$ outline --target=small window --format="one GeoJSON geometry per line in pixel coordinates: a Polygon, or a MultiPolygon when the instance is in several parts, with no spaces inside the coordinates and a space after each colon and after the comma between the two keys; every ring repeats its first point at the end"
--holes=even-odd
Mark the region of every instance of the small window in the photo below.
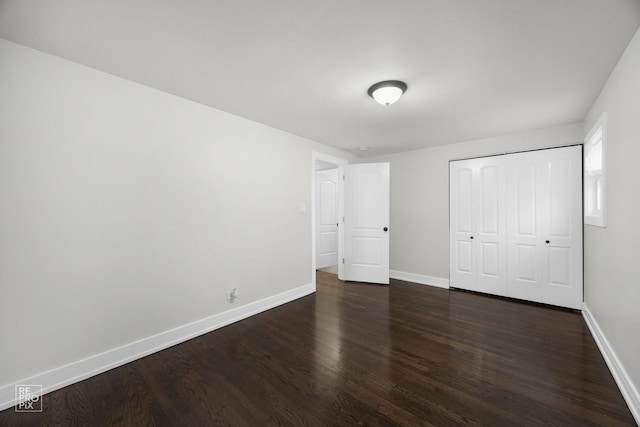
{"type": "Polygon", "coordinates": [[[585,139],[584,150],[584,223],[591,225],[605,227],[606,188],[605,183],[606,137],[606,113],[603,113],[585,139]]]}

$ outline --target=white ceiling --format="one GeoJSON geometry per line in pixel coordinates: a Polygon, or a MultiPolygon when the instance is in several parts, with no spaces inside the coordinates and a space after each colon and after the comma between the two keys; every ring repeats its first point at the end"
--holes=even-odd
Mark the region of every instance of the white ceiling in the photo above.
{"type": "Polygon", "coordinates": [[[581,121],[640,24],[640,0],[218,0],[101,0],[0,0],[0,37],[247,118],[327,144],[369,156],[467,140],[581,121]],[[387,79],[404,80],[409,89],[399,102],[387,108],[377,104],[365,94],[370,84],[387,79]]]}

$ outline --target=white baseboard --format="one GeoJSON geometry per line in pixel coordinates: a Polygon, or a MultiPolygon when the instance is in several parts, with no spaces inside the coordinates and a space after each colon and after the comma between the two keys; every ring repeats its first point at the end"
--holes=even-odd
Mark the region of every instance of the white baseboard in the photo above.
{"type": "MultiPolygon", "coordinates": [[[[233,323],[315,292],[313,284],[307,284],[261,300],[251,303],[151,336],[142,339],[50,370],[18,381],[16,384],[42,385],[43,395],[125,364],[148,355],[233,323]]],[[[15,384],[7,384],[0,387],[0,411],[15,406],[15,384]]]]}
{"type": "Polygon", "coordinates": [[[449,280],[447,279],[440,278],[423,275],[412,273],[401,272],[401,271],[390,270],[390,278],[425,285],[433,286],[442,288],[449,289],[449,280]]]}
{"type": "Polygon", "coordinates": [[[596,342],[605,361],[621,392],[637,424],[640,425],[640,393],[631,380],[619,360],[615,352],[609,343],[586,304],[583,304],[583,308],[582,313],[586,323],[590,330],[593,337],[596,342]]]}

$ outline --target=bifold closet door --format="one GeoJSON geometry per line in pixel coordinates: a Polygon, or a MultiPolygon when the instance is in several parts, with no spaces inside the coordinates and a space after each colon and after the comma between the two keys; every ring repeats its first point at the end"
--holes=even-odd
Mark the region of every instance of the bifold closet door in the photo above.
{"type": "Polygon", "coordinates": [[[503,155],[469,160],[453,161],[450,165],[450,286],[458,288],[472,290],[499,295],[507,295],[506,254],[506,172],[503,155]]]}
{"type": "Polygon", "coordinates": [[[508,253],[508,296],[577,309],[581,309],[583,284],[582,269],[582,152],[580,146],[575,146],[508,155],[507,167],[507,203],[508,235],[507,239],[508,253]]]}

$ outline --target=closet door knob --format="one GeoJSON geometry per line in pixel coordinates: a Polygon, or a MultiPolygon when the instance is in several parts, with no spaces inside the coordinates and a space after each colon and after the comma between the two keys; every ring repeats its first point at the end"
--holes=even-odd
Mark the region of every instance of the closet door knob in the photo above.
{"type": "Polygon", "coordinates": [[[470,236],[470,239],[472,240],[475,238],[472,236],[470,236]]]}
{"type": "Polygon", "coordinates": [[[546,240],[545,243],[548,244],[551,242],[548,240],[546,240]]]}
{"type": "Polygon", "coordinates": [[[388,230],[388,227],[384,227],[383,230],[385,232],[389,231],[388,230]]]}

